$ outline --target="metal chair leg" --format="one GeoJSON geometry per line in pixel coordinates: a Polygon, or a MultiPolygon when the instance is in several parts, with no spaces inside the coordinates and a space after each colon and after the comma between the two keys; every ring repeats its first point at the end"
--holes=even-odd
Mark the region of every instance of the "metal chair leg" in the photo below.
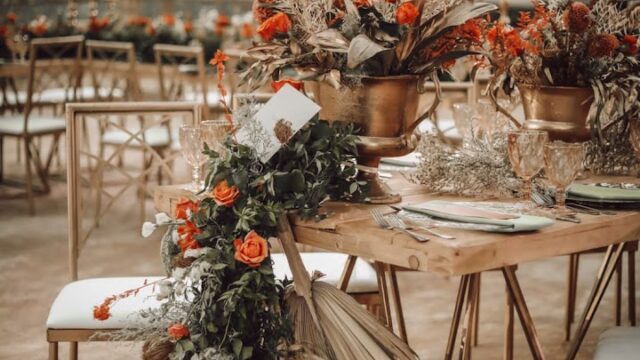
{"type": "Polygon", "coordinates": [[[58,360],[58,343],[56,342],[50,342],[49,345],[49,354],[48,359],[51,360],[58,360]]]}
{"type": "Polygon", "coordinates": [[[458,289],[454,311],[451,324],[445,356],[445,360],[451,360],[453,356],[454,348],[461,316],[463,306],[466,295],[467,290],[469,287],[470,275],[463,275],[460,280],[459,288],[458,289]]]}
{"type": "MultiPolygon", "coordinates": [[[[635,327],[637,322],[636,319],[636,291],[635,280],[636,282],[635,273],[635,251],[632,249],[627,252],[628,258],[628,310],[629,326],[635,327]]],[[[636,241],[636,249],[637,245],[638,241],[636,241]]]]}
{"type": "Polygon", "coordinates": [[[606,253],[590,295],[583,313],[581,319],[579,326],[569,352],[567,356],[567,360],[574,360],[592,320],[606,290],[616,268],[619,260],[624,249],[624,243],[609,246],[606,253]]]}
{"type": "Polygon", "coordinates": [[[25,137],[24,142],[25,157],[26,177],[26,191],[28,206],[29,214],[33,216],[35,213],[35,203],[33,189],[33,181],[32,177],[33,177],[31,166],[32,161],[29,148],[31,139],[25,137]]]}
{"type": "Polygon", "coordinates": [[[575,313],[576,296],[577,288],[578,266],[580,254],[570,254],[569,257],[569,262],[567,291],[567,295],[565,325],[565,341],[569,341],[571,334],[571,329],[573,321],[574,321],[575,313]]]}

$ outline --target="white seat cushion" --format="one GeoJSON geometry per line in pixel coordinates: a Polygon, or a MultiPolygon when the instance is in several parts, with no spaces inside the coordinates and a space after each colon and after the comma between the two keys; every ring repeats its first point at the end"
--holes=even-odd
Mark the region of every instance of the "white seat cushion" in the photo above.
{"type": "MultiPolygon", "coordinates": [[[[221,97],[219,92],[210,90],[207,94],[207,103],[209,107],[215,107],[220,106],[220,101],[221,97]]],[[[201,103],[203,103],[204,96],[203,96],[202,92],[194,92],[190,90],[185,91],[184,99],[187,101],[191,101],[201,103]]],[[[231,104],[231,100],[230,96],[227,96],[226,100],[228,104],[231,104]]]]}
{"type": "Polygon", "coordinates": [[[93,307],[101,305],[105,298],[122,293],[127,290],[138,288],[144,284],[145,280],[152,282],[162,279],[162,277],[121,277],[117,278],[96,278],[77,281],[67,284],[59,293],[50,309],[49,315],[46,324],[48,329],[119,329],[125,327],[137,326],[142,321],[137,315],[140,310],[160,307],[160,303],[153,294],[154,287],[150,286],[143,289],[136,295],[117,301],[111,308],[110,312],[112,316],[104,321],[99,321],[93,318],[93,307]]]}
{"type": "MultiPolygon", "coordinates": [[[[28,123],[28,133],[31,134],[48,133],[48,132],[64,130],[66,129],[66,121],[61,118],[50,116],[45,116],[35,115],[31,114],[29,118],[28,123]]],[[[17,135],[23,133],[25,120],[24,115],[20,114],[15,115],[6,115],[0,118],[0,134],[12,134],[17,135]]]]}
{"type": "MultiPolygon", "coordinates": [[[[306,269],[311,272],[316,270],[322,272],[325,276],[319,280],[337,286],[348,258],[347,254],[324,252],[311,252],[307,253],[300,253],[306,269]]],[[[376,272],[372,265],[359,258],[356,263],[347,290],[348,293],[364,293],[377,292],[378,288],[376,272]]],[[[271,254],[274,262],[273,268],[276,278],[281,279],[285,278],[292,279],[292,274],[285,254],[280,253],[271,254]]]]}
{"type": "Polygon", "coordinates": [[[600,335],[597,347],[593,359],[596,360],[617,360],[636,359],[640,357],[640,328],[634,327],[615,327],[605,331],[600,335]]]}
{"type": "MultiPolygon", "coordinates": [[[[51,89],[46,89],[39,93],[34,94],[33,101],[35,103],[59,103],[61,104],[67,101],[73,101],[73,88],[53,88],[51,89]]],[[[90,100],[95,99],[95,88],[87,86],[78,88],[76,94],[78,100],[90,100]]],[[[124,97],[124,91],[121,89],[113,89],[111,94],[114,99],[119,99],[124,97]]],[[[24,91],[18,91],[17,97],[20,104],[26,104],[27,93],[24,91]]],[[[100,98],[109,98],[110,90],[106,88],[99,88],[98,91],[100,98]]],[[[10,104],[16,104],[16,96],[13,92],[9,91],[7,93],[7,99],[10,104]]]]}
{"type": "MultiPolygon", "coordinates": [[[[166,127],[153,127],[145,130],[145,142],[152,147],[158,147],[170,145],[169,133],[166,127]]],[[[121,145],[127,142],[132,136],[123,130],[116,129],[107,131],[103,134],[102,141],[103,143],[115,145],[121,145]]],[[[140,142],[136,139],[135,139],[127,143],[132,146],[140,146],[140,142]]],[[[130,130],[131,133],[135,134],[138,130],[130,130]]]]}

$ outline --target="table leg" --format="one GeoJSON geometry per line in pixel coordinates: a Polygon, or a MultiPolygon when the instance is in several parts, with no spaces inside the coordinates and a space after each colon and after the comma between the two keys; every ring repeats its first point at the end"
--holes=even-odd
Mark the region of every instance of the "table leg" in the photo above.
{"type": "Polygon", "coordinates": [[[451,326],[445,355],[445,360],[451,360],[453,355],[460,319],[465,297],[468,286],[469,285],[470,275],[463,275],[461,278],[460,283],[457,294],[451,326]]]}
{"type": "Polygon", "coordinates": [[[628,253],[628,308],[629,326],[636,327],[636,305],[635,268],[635,252],[632,248],[628,253]]]}
{"type": "Polygon", "coordinates": [[[528,309],[513,267],[504,267],[502,270],[509,294],[515,306],[517,312],[532,354],[535,359],[543,359],[545,358],[540,341],[531,316],[528,309]]]}
{"type": "Polygon", "coordinates": [[[616,269],[625,245],[624,243],[609,246],[602,264],[597,276],[596,281],[590,295],[583,313],[573,342],[567,357],[568,360],[574,360],[592,320],[613,275],[616,269]]]}
{"type": "Polygon", "coordinates": [[[464,320],[464,325],[461,334],[461,342],[460,346],[459,359],[464,360],[470,360],[473,340],[474,324],[474,319],[476,315],[478,291],[479,288],[478,283],[480,275],[476,273],[477,274],[471,274],[468,287],[468,295],[464,320]]]}
{"type": "Polygon", "coordinates": [[[390,291],[393,298],[394,306],[396,317],[397,326],[399,331],[400,338],[408,344],[408,339],[406,329],[401,301],[397,279],[396,269],[394,265],[389,265],[390,287],[390,291]]]}
{"type": "Polygon", "coordinates": [[[387,327],[392,331],[393,331],[392,319],[391,314],[391,310],[389,300],[388,288],[386,278],[386,267],[384,263],[375,261],[379,291],[381,292],[381,294],[387,327]]]}
{"type": "Polygon", "coordinates": [[[514,306],[513,301],[511,297],[507,287],[506,292],[505,315],[504,324],[505,322],[504,331],[504,351],[503,358],[506,360],[512,360],[513,358],[514,329],[514,306]]]}

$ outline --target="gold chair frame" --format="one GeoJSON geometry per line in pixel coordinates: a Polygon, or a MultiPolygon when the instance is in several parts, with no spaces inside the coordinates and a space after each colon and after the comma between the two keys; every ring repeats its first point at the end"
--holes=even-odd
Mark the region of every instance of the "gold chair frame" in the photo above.
{"type": "Polygon", "coordinates": [[[130,42],[119,42],[107,41],[87,40],[85,44],[87,51],[87,70],[91,77],[95,98],[91,101],[115,101],[119,100],[140,101],[143,99],[136,67],[137,63],[134,44],[130,42]],[[123,90],[124,96],[117,98],[114,93],[118,90],[123,90]],[[100,90],[108,90],[105,97],[100,90]],[[107,82],[110,86],[104,87],[107,82]]]}

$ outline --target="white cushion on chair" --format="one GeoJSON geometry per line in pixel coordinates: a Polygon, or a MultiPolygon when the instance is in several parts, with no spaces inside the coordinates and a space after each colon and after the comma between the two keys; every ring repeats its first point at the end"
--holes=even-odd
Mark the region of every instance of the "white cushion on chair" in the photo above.
{"type": "Polygon", "coordinates": [[[137,295],[119,300],[111,308],[111,317],[103,322],[93,319],[93,307],[102,304],[105,298],[122,293],[127,290],[138,288],[144,284],[145,280],[152,282],[162,279],[162,277],[120,277],[118,278],[96,278],[77,281],[67,284],[59,293],[51,307],[46,324],[48,329],[118,329],[128,326],[134,326],[142,320],[136,315],[141,310],[156,308],[161,304],[153,295],[153,285],[142,289],[137,295]]]}
{"type": "MultiPolygon", "coordinates": [[[[326,252],[309,252],[300,254],[306,269],[310,272],[317,270],[327,275],[319,280],[337,286],[348,258],[346,254],[326,252]]],[[[362,293],[377,292],[378,288],[376,271],[371,264],[359,258],[356,263],[347,290],[348,293],[362,293]]],[[[280,253],[271,254],[274,263],[273,267],[276,278],[281,279],[287,278],[292,280],[292,274],[285,254],[280,253]]]]}
{"type": "MultiPolygon", "coordinates": [[[[52,88],[50,89],[46,89],[39,93],[34,94],[33,101],[35,103],[57,103],[62,104],[67,101],[73,101],[73,88],[52,88]]],[[[84,87],[78,87],[76,94],[77,100],[91,100],[95,99],[95,89],[91,86],[84,87]]],[[[27,99],[27,92],[18,90],[17,97],[20,104],[25,104],[27,99]]],[[[115,99],[119,99],[124,97],[124,91],[121,89],[114,89],[111,95],[115,99]]],[[[100,98],[108,98],[111,89],[104,88],[99,88],[98,91],[100,98]]],[[[10,104],[16,104],[15,94],[11,91],[7,91],[7,99],[10,104]]]]}
{"type": "MultiPolygon", "coordinates": [[[[35,115],[31,114],[29,118],[28,125],[28,133],[33,134],[44,133],[66,129],[66,121],[61,118],[50,116],[45,116],[35,115]]],[[[24,129],[24,124],[25,120],[24,115],[20,114],[15,115],[3,116],[0,120],[0,133],[9,134],[22,134],[24,129]]]]}
{"type": "Polygon", "coordinates": [[[597,347],[593,359],[596,360],[611,360],[636,359],[640,357],[640,328],[634,327],[615,327],[605,331],[600,335],[597,347]]]}
{"type": "MultiPolygon", "coordinates": [[[[164,127],[153,127],[145,130],[145,141],[149,146],[154,147],[168,146],[170,141],[169,136],[168,129],[164,127]]],[[[107,131],[103,135],[102,142],[107,144],[120,145],[126,143],[132,136],[123,130],[116,129],[107,131]]],[[[140,146],[139,140],[135,139],[129,142],[128,144],[134,146],[140,146]]],[[[135,134],[139,130],[130,130],[131,133],[135,134]]]]}

